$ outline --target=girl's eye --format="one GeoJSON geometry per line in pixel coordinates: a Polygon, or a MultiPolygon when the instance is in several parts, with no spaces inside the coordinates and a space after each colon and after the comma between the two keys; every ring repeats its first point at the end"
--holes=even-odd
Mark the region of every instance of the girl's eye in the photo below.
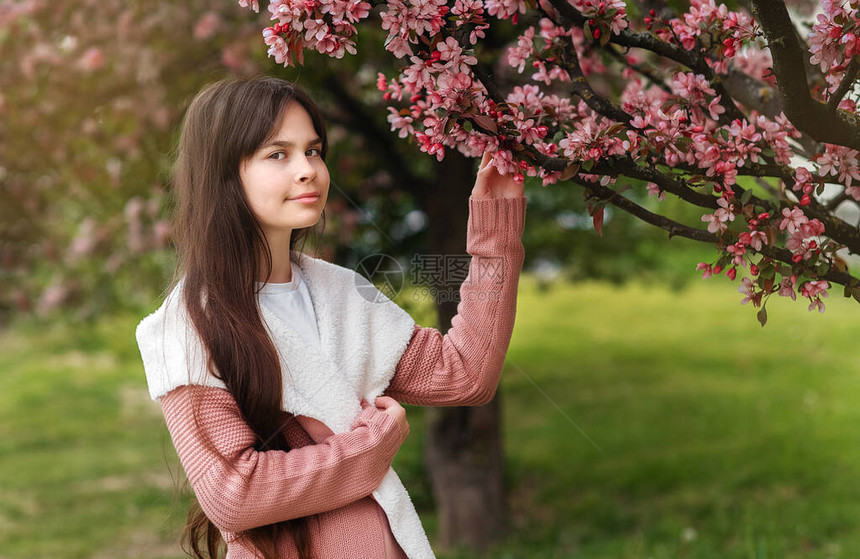
{"type": "MultiPolygon", "coordinates": [[[[281,151],[272,154],[267,158],[277,160],[281,160],[286,158],[286,153],[281,151]]],[[[321,156],[321,150],[317,148],[309,148],[308,152],[309,151],[316,151],[318,156],[321,156]]]]}

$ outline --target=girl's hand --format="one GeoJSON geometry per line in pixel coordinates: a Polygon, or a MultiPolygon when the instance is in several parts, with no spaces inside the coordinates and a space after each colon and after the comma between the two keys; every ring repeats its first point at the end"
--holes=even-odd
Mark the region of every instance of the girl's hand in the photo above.
{"type": "Polygon", "coordinates": [[[319,444],[325,441],[330,436],[334,434],[332,430],[323,423],[313,418],[300,415],[296,415],[295,417],[314,442],[314,443],[319,444]]]}
{"type": "Polygon", "coordinates": [[[502,176],[495,167],[491,165],[492,153],[488,151],[484,153],[477,175],[477,178],[471,196],[476,199],[501,198],[515,198],[524,196],[524,182],[518,182],[513,179],[513,175],[507,174],[502,176]]]}
{"type": "MultiPolygon", "coordinates": [[[[393,398],[386,396],[381,396],[375,399],[376,408],[386,413],[394,419],[400,428],[404,439],[408,436],[410,429],[406,416],[406,410],[393,398]]],[[[363,410],[371,405],[363,399],[360,404],[363,410]]]]}

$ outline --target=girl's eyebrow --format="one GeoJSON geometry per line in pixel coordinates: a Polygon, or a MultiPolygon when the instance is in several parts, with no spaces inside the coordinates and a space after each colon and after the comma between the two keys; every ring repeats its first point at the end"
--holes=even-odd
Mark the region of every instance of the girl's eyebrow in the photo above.
{"type": "MultiPolygon", "coordinates": [[[[292,147],[295,145],[293,142],[285,140],[274,140],[267,143],[262,146],[264,148],[276,146],[279,147],[292,147]]],[[[322,143],[322,139],[318,137],[306,143],[310,146],[315,144],[322,143]]]]}

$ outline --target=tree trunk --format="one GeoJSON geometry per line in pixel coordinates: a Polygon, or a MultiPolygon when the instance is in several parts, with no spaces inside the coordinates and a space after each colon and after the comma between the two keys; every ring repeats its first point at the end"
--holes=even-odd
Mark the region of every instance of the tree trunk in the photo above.
{"type": "MultiPolygon", "coordinates": [[[[500,397],[499,392],[488,405],[477,407],[427,408],[426,413],[428,432],[426,461],[439,513],[439,545],[444,551],[460,545],[475,550],[483,550],[500,539],[506,531],[507,514],[503,479],[504,467],[501,433],[500,397]]],[[[464,255],[468,209],[467,200],[475,181],[473,161],[450,149],[438,167],[436,185],[424,200],[429,220],[429,251],[435,255],[464,255]]],[[[440,331],[447,331],[457,311],[457,299],[448,296],[447,300],[436,300],[440,331]]],[[[459,283],[452,285],[450,277],[444,276],[444,290],[459,295],[459,283]]]]}

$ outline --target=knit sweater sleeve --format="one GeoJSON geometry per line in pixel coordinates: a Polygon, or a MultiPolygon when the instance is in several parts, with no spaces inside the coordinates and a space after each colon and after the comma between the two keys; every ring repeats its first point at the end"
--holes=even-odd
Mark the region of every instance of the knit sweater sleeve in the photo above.
{"type": "Polygon", "coordinates": [[[289,450],[256,451],[254,447],[256,436],[244,420],[234,397],[225,389],[195,385],[186,385],[173,390],[160,400],[167,426],[183,468],[203,510],[211,521],[221,530],[234,533],[269,524],[337,509],[369,495],[379,486],[405,436],[391,416],[372,406],[363,409],[354,421],[350,431],[330,436],[321,444],[310,444],[289,450]],[[195,425],[192,403],[198,407],[199,428],[195,425]],[[216,452],[225,458],[220,460],[216,452]]]}
{"type": "Polygon", "coordinates": [[[486,404],[494,397],[511,337],[515,318],[518,281],[524,258],[524,250],[521,240],[525,220],[526,200],[525,196],[516,198],[484,199],[469,198],[466,250],[472,256],[467,277],[460,287],[460,300],[450,330],[443,336],[438,329],[415,326],[411,339],[396,368],[394,376],[384,393],[403,403],[428,406],[461,406],[486,404]]]}

